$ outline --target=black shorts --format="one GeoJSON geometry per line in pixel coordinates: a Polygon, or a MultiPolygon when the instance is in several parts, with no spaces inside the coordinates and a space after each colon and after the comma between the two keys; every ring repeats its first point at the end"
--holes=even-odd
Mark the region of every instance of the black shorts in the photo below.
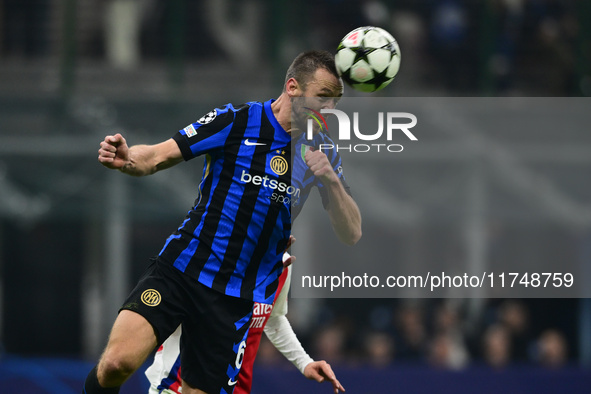
{"type": "Polygon", "coordinates": [[[252,315],[253,301],[232,297],[211,289],[172,266],[155,260],[147,269],[121,308],[139,313],[150,322],[154,329],[159,344],[165,341],[182,322],[181,351],[182,378],[191,386],[209,393],[232,392],[241,366],[249,326],[252,315]]]}

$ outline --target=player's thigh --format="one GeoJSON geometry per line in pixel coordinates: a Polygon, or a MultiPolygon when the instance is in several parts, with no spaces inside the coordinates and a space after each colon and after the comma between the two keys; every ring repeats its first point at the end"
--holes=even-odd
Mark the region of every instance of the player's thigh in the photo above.
{"type": "Polygon", "coordinates": [[[157,339],[152,325],[141,315],[135,312],[128,310],[122,310],[119,314],[113,326],[106,349],[102,358],[106,361],[121,366],[126,369],[137,369],[145,360],[157,344],[157,339]]]}
{"type": "Polygon", "coordinates": [[[137,284],[126,299],[114,324],[105,353],[105,358],[112,363],[111,368],[115,369],[138,368],[154,348],[176,330],[185,314],[182,306],[184,299],[183,281],[178,278],[182,274],[174,267],[154,261],[147,268],[137,284]],[[117,364],[121,364],[121,368],[117,364]]]}

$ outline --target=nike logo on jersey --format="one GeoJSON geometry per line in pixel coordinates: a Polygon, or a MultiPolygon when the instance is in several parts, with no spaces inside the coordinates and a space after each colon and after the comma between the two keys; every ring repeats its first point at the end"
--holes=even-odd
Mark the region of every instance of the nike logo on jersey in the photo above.
{"type": "Polygon", "coordinates": [[[236,384],[238,382],[236,381],[232,381],[232,379],[229,379],[228,384],[228,386],[232,386],[236,384]]]}
{"type": "Polygon", "coordinates": [[[265,143],[253,142],[252,142],[247,139],[245,141],[245,145],[250,146],[262,145],[266,145],[265,143]]]}

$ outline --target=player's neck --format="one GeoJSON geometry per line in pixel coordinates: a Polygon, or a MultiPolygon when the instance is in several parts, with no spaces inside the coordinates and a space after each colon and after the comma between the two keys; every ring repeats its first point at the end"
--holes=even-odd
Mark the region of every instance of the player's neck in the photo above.
{"type": "Polygon", "coordinates": [[[284,92],[271,104],[271,108],[275,117],[278,122],[284,129],[288,134],[291,134],[291,102],[290,98],[286,92],[284,92]]]}

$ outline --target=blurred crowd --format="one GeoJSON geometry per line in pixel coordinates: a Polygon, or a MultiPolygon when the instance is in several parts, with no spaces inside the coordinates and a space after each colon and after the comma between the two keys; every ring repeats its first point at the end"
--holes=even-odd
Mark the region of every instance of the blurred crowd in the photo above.
{"type": "Polygon", "coordinates": [[[282,65],[298,51],[312,47],[335,49],[340,39],[353,28],[364,25],[377,25],[391,31],[398,40],[403,54],[402,83],[410,85],[408,90],[441,91],[445,94],[579,96],[591,96],[591,33],[583,21],[591,19],[591,7],[583,1],[563,0],[328,0],[277,3],[270,0],[251,1],[247,5],[231,1],[149,0],[71,1],[33,0],[1,0],[0,5],[0,56],[4,58],[27,58],[60,57],[65,36],[75,34],[77,55],[123,67],[141,67],[143,61],[178,56],[185,61],[223,59],[241,66],[248,63],[282,65]],[[64,19],[73,14],[70,33],[64,19]],[[269,61],[274,57],[281,57],[281,62],[269,61]],[[69,15],[64,7],[73,7],[69,15]]]}
{"type": "MultiPolygon", "coordinates": [[[[448,94],[459,95],[478,93],[484,95],[542,95],[553,96],[590,95],[591,69],[589,58],[591,51],[591,39],[588,32],[583,34],[583,21],[590,17],[583,3],[570,0],[486,0],[476,1],[456,0],[390,1],[368,0],[359,2],[360,13],[350,14],[350,19],[359,18],[348,25],[368,24],[381,26],[391,31],[401,44],[404,66],[420,71],[416,73],[417,83],[427,86],[441,88],[448,94]]],[[[338,36],[340,31],[347,31],[347,26],[338,25],[330,27],[325,36],[338,36]]],[[[325,20],[329,19],[335,3],[351,3],[347,1],[327,1],[325,20]]],[[[339,16],[336,20],[348,20],[339,16]]]]}
{"type": "MultiPolygon", "coordinates": [[[[402,300],[390,302],[365,300],[361,302],[365,311],[357,314],[351,300],[340,300],[340,306],[327,307],[320,313],[316,324],[305,334],[298,333],[306,348],[314,358],[326,360],[336,365],[367,365],[379,368],[401,363],[430,366],[437,369],[458,370],[474,366],[487,367],[498,370],[508,367],[521,366],[538,366],[550,369],[558,369],[575,363],[573,337],[569,338],[567,317],[561,316],[552,321],[538,317],[534,319],[526,301],[511,299],[489,301],[476,321],[468,316],[466,306],[461,304],[458,299],[444,300],[402,300]],[[378,304],[374,307],[367,309],[370,304],[378,304]],[[348,309],[339,313],[344,308],[348,309]]],[[[269,342],[265,341],[262,345],[258,363],[287,363],[269,342]]]]}

